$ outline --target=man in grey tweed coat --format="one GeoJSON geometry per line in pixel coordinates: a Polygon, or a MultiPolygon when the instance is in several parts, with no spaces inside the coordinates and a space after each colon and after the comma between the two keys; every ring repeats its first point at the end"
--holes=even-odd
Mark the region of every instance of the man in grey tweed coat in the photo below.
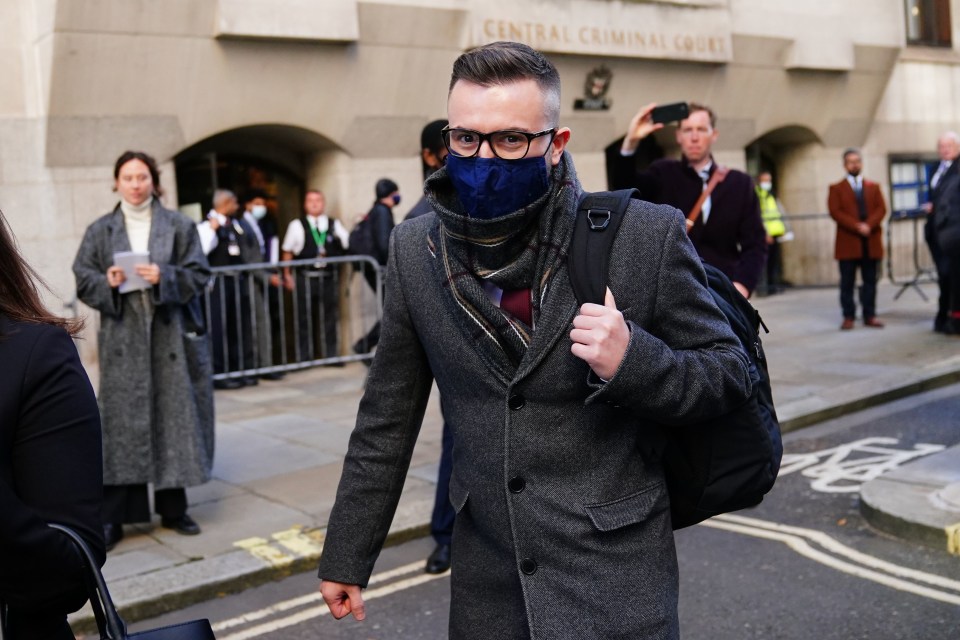
{"type": "Polygon", "coordinates": [[[567,146],[571,130],[558,126],[561,82],[551,62],[523,44],[495,43],[466,52],[455,62],[448,101],[447,166],[427,180],[425,190],[434,212],[397,227],[391,239],[382,334],[347,455],[320,563],[321,592],[334,617],[366,618],[362,595],[395,512],[433,380],[437,380],[455,434],[450,499],[457,512],[452,551],[450,638],[678,638],[678,575],[667,494],[659,458],[662,428],[701,420],[743,403],[750,390],[746,358],[706,288],[704,272],[686,235],[682,215],[674,208],[633,201],[612,248],[606,305],[576,305],[566,263],[580,187],[567,146]]]}

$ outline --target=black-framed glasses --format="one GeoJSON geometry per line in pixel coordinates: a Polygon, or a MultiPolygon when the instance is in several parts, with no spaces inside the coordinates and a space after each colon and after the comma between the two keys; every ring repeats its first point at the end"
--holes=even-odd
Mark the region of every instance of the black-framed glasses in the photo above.
{"type": "MultiPolygon", "coordinates": [[[[468,129],[447,127],[442,130],[442,139],[449,153],[462,158],[470,158],[477,155],[484,141],[487,141],[493,153],[498,157],[505,160],[516,160],[525,158],[534,139],[549,135],[552,142],[557,129],[553,128],[534,133],[517,130],[502,130],[483,134],[477,131],[468,129]]],[[[550,149],[549,143],[543,155],[550,149]]]]}

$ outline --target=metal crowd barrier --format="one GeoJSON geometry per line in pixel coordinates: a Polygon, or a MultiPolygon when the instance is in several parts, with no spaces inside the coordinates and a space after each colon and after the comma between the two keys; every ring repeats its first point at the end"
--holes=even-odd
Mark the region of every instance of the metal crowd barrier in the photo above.
{"type": "MultiPolygon", "coordinates": [[[[807,214],[790,214],[783,216],[793,234],[793,241],[783,244],[783,275],[797,286],[837,286],[839,277],[834,253],[836,232],[836,224],[827,213],[811,213],[807,214]]],[[[918,285],[936,280],[936,273],[930,253],[926,246],[922,231],[925,217],[921,209],[907,212],[893,212],[884,220],[884,259],[886,274],[892,283],[901,286],[897,299],[905,289],[913,287],[925,300],[925,295],[918,285]]]]}
{"type": "Polygon", "coordinates": [[[238,265],[212,268],[212,278],[203,295],[203,309],[214,361],[214,379],[218,380],[292,371],[323,365],[341,366],[347,362],[372,359],[372,345],[361,338],[372,330],[378,331],[382,312],[383,275],[380,265],[372,258],[360,256],[345,256],[332,258],[238,265]],[[367,278],[375,285],[372,289],[367,278]]]}
{"type": "Polygon", "coordinates": [[[927,216],[923,208],[900,211],[894,211],[888,219],[887,230],[887,246],[892,248],[900,244],[908,244],[910,248],[910,259],[900,255],[899,266],[896,260],[897,253],[892,249],[886,253],[888,273],[892,283],[901,286],[894,296],[895,301],[908,289],[913,288],[925,302],[929,299],[918,284],[937,282],[937,272],[930,253],[925,243],[923,229],[927,216]],[[907,222],[910,222],[910,231],[903,230],[907,222]],[[904,237],[909,238],[908,242],[902,242],[904,237]],[[901,265],[907,264],[906,269],[901,265]]]}

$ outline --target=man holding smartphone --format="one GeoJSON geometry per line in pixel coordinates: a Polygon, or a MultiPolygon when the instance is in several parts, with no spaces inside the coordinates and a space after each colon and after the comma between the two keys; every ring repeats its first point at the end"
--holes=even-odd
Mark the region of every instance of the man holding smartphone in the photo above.
{"type": "Polygon", "coordinates": [[[634,154],[641,140],[663,127],[668,120],[680,117],[676,138],[682,154],[680,160],[664,159],[655,161],[646,170],[637,172],[635,184],[644,200],[676,207],[687,216],[689,237],[701,258],[724,272],[745,297],[749,297],[759,282],[765,266],[767,254],[766,236],[761,217],[758,200],[750,177],[743,172],[721,167],[713,160],[712,145],[717,140],[716,115],[707,105],[679,103],[658,108],[654,103],[641,108],[631,121],[621,148],[621,155],[626,158],[634,154]]]}

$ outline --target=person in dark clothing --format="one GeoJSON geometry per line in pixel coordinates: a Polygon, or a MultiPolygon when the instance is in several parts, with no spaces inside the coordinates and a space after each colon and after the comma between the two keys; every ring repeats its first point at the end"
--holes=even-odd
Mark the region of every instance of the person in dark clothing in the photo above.
{"type": "MultiPolygon", "coordinates": [[[[421,135],[421,156],[424,181],[436,171],[443,167],[448,153],[443,142],[442,132],[449,122],[445,119],[440,119],[428,123],[423,129],[421,135]]],[[[409,211],[404,220],[410,220],[433,211],[424,195],[409,211]]]]}
{"type": "Polygon", "coordinates": [[[960,153],[960,136],[955,132],[949,131],[940,136],[937,144],[940,163],[931,178],[929,187],[930,201],[924,207],[928,215],[924,230],[924,235],[936,268],[939,288],[938,310],[934,322],[934,331],[954,335],[960,334],[960,256],[951,258],[941,247],[938,230],[950,215],[949,209],[951,204],[957,202],[957,193],[960,188],[960,167],[956,161],[960,153]],[[955,274],[951,274],[951,267],[955,274]]]}
{"type": "MultiPolygon", "coordinates": [[[[265,269],[256,273],[254,282],[253,301],[257,329],[256,338],[258,349],[256,366],[261,367],[282,362],[282,358],[278,357],[281,340],[280,304],[282,304],[280,274],[277,269],[265,269]]],[[[267,194],[258,188],[246,192],[243,201],[244,209],[243,218],[254,232],[260,248],[259,263],[275,263],[279,260],[278,229],[275,217],[267,209],[267,194]]],[[[282,372],[276,371],[259,375],[263,379],[278,380],[285,376],[282,372]]]]}
{"type": "MultiPolygon", "coordinates": [[[[767,252],[766,235],[753,182],[746,173],[730,169],[704,201],[696,221],[688,224],[689,237],[701,258],[725,273],[744,296],[748,298],[759,282],[765,268],[767,252]]],[[[676,135],[682,154],[681,160],[662,159],[652,163],[648,169],[637,173],[635,185],[643,199],[655,203],[672,205],[688,216],[718,169],[712,155],[712,145],[718,137],[715,113],[708,106],[690,103],[688,117],[679,123],[676,135]]],[[[624,161],[628,162],[642,140],[665,125],[652,122],[651,112],[656,105],[652,104],[641,109],[634,117],[625,136],[621,152],[624,161]]]]}
{"type": "MultiPolygon", "coordinates": [[[[395,225],[392,210],[401,200],[398,185],[392,180],[388,178],[382,178],[376,183],[375,188],[376,201],[371,209],[367,214],[366,218],[372,226],[373,248],[373,258],[379,263],[381,272],[386,265],[388,257],[390,235],[395,225]]],[[[353,345],[354,353],[365,353],[373,349],[379,341],[380,331],[380,322],[378,321],[367,334],[353,345]]],[[[363,271],[364,277],[370,286],[376,291],[377,287],[377,275],[373,268],[365,264],[363,271]]]]}
{"type": "MultiPolygon", "coordinates": [[[[443,573],[450,568],[452,536],[456,513],[449,499],[449,488],[452,471],[452,454],[453,446],[452,429],[446,418],[441,399],[441,411],[444,416],[444,424],[442,430],[442,445],[435,499],[431,520],[431,534],[436,543],[436,547],[426,561],[425,572],[431,574],[443,573]]],[[[448,124],[448,120],[442,119],[430,122],[423,128],[421,136],[421,155],[425,180],[438,170],[444,166],[448,152],[443,141],[443,130],[448,124]]],[[[433,212],[425,194],[405,217],[405,221],[433,212]]]]}
{"type": "Polygon", "coordinates": [[[0,609],[6,609],[6,640],[74,640],[66,616],[87,601],[82,561],[67,536],[47,526],[49,522],[69,526],[80,534],[93,550],[99,567],[106,556],[100,517],[103,479],[100,415],[93,390],[71,338],[83,325],[54,316],[43,307],[37,285],[39,278],[21,256],[4,217],[0,213],[0,359],[4,371],[0,378],[0,581],[0,609]]]}
{"type": "Polygon", "coordinates": [[[285,268],[285,281],[295,283],[298,361],[309,361],[317,358],[326,359],[340,356],[338,327],[339,321],[339,293],[340,283],[339,270],[322,262],[322,258],[335,257],[345,255],[349,237],[339,222],[326,214],[326,203],[324,194],[318,190],[312,189],[307,192],[304,199],[304,215],[289,223],[282,245],[282,260],[317,260],[313,265],[299,267],[296,272],[296,279],[292,278],[290,268],[285,268]]]}
{"type": "MultiPolygon", "coordinates": [[[[234,372],[255,367],[251,314],[252,308],[247,273],[226,272],[216,276],[209,298],[209,326],[213,358],[214,373],[234,372]]],[[[238,266],[260,262],[260,245],[255,231],[246,221],[240,212],[236,196],[229,190],[216,190],[213,199],[214,207],[198,228],[202,248],[211,267],[238,266]]],[[[214,380],[214,387],[218,389],[234,389],[259,383],[253,375],[214,380]]]]}

